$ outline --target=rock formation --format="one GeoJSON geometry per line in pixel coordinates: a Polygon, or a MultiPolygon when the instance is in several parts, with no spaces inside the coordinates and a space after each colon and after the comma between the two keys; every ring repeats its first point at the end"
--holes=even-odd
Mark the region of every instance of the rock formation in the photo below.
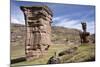
{"type": "Polygon", "coordinates": [[[25,48],[26,59],[29,60],[35,59],[41,57],[44,53],[45,52],[47,51],[51,43],[50,34],[51,36],[51,26],[52,18],[53,14],[52,16],[52,11],[46,6],[29,6],[31,7],[26,6],[22,6],[20,7],[24,14],[25,19],[26,31],[26,39],[25,43],[26,41],[25,48]]]}
{"type": "Polygon", "coordinates": [[[84,22],[81,23],[82,25],[83,32],[80,33],[81,43],[88,43],[89,42],[88,37],[90,34],[90,33],[86,31],[87,27],[86,23],[84,22]]]}
{"type": "Polygon", "coordinates": [[[55,51],[55,55],[50,57],[47,63],[48,64],[57,64],[61,63],[61,61],[59,57],[58,58],[55,51]]]}

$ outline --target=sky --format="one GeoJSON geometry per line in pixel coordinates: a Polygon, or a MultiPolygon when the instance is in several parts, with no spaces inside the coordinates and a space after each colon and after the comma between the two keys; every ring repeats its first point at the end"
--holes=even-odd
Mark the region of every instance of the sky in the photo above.
{"type": "Polygon", "coordinates": [[[46,5],[52,10],[53,14],[52,22],[53,20],[52,26],[60,26],[70,28],[74,28],[82,30],[81,23],[82,22],[84,22],[84,20],[87,24],[87,31],[93,33],[95,32],[95,6],[91,5],[81,5],[69,4],[65,4],[51,3],[36,2],[29,2],[21,1],[17,1],[13,0],[12,2],[11,0],[11,23],[24,24],[25,24],[23,12],[20,10],[20,6],[27,6],[42,5],[46,5]]]}

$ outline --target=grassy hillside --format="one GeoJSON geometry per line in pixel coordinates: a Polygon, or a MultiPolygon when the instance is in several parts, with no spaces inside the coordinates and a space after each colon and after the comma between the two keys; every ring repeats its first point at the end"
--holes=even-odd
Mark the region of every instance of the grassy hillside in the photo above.
{"type": "MultiPolygon", "coordinates": [[[[60,59],[62,64],[63,63],[68,63],[77,62],[81,62],[94,61],[95,59],[95,45],[84,44],[84,45],[79,46],[77,50],[74,52],[73,53],[64,55],[60,57],[58,56],[60,59]]],[[[47,55],[46,53],[43,57],[41,57],[38,59],[31,61],[26,61],[14,64],[12,64],[12,66],[19,65],[30,65],[43,64],[47,64],[48,61],[51,56],[54,56],[54,53],[57,52],[57,54],[63,51],[68,49],[69,48],[76,46],[74,45],[68,45],[70,46],[66,45],[62,45],[64,44],[58,45],[54,44],[56,45],[52,45],[48,51],[47,55]]],[[[19,53],[16,54],[19,55],[19,53]]],[[[20,52],[22,52],[21,50],[20,52]]]]}
{"type": "MultiPolygon", "coordinates": [[[[76,40],[76,41],[80,39],[79,34],[80,30],[74,29],[65,28],[63,27],[54,26],[53,25],[52,30],[51,34],[52,32],[51,38],[52,42],[56,44],[66,44],[66,40],[76,40]]],[[[22,44],[23,45],[25,41],[25,37],[26,31],[24,30],[26,30],[24,25],[17,24],[13,24],[12,22],[11,27],[11,44],[13,45],[17,45],[22,44]]]]}
{"type": "MultiPolygon", "coordinates": [[[[24,47],[25,49],[24,43],[25,45],[25,40],[26,30],[24,25],[19,24],[15,24],[11,23],[11,58],[16,58],[20,56],[24,56],[24,50],[25,50],[24,47]],[[15,53],[20,53],[18,55],[15,53]],[[19,52],[22,51],[23,53],[19,52]],[[20,49],[22,50],[19,50],[20,49]]],[[[53,28],[52,26],[52,32],[51,39],[53,44],[66,44],[67,43],[66,40],[79,40],[79,30],[75,29],[71,29],[67,28],[54,26],[53,28]]]]}
{"type": "Polygon", "coordinates": [[[79,41],[80,38],[79,35],[80,30],[76,29],[65,28],[63,27],[54,26],[53,28],[52,26],[52,42],[56,44],[66,44],[66,40],[68,40],[79,41]]]}
{"type": "MultiPolygon", "coordinates": [[[[62,56],[58,56],[60,58],[61,62],[62,63],[77,62],[92,61],[96,60],[95,59],[95,45],[94,43],[86,44],[82,44],[84,45],[80,44],[79,40],[80,42],[79,34],[80,30],[75,29],[71,29],[62,27],[52,27],[52,37],[51,35],[52,44],[49,49],[47,54],[44,54],[46,55],[36,60],[30,61],[26,61],[18,63],[13,64],[10,66],[21,65],[26,65],[41,64],[46,64],[49,58],[54,55],[55,51],[57,54],[57,55],[61,52],[70,49],[68,48],[77,47],[77,50],[70,54],[66,54],[62,56]]],[[[25,36],[26,32],[25,27],[24,25],[16,24],[11,24],[11,59],[19,58],[20,57],[24,57],[25,55],[25,36]]],[[[94,35],[91,35],[92,39],[93,41],[94,39],[94,35]]]]}

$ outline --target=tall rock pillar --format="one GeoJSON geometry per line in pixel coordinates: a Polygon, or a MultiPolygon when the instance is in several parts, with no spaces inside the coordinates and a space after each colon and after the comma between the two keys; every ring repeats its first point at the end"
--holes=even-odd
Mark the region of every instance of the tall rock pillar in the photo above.
{"type": "Polygon", "coordinates": [[[83,31],[83,32],[80,33],[81,43],[88,43],[89,42],[88,37],[90,34],[90,33],[86,31],[87,29],[87,24],[84,22],[81,23],[83,31]]]}
{"type": "Polygon", "coordinates": [[[51,33],[51,29],[52,15],[52,11],[46,6],[32,6],[28,7],[26,6],[22,6],[20,7],[24,14],[26,29],[26,34],[27,32],[26,36],[26,40],[25,49],[26,59],[29,60],[35,59],[41,57],[44,53],[45,52],[47,51],[51,43],[51,38],[50,40],[51,35],[50,37],[51,33]]]}

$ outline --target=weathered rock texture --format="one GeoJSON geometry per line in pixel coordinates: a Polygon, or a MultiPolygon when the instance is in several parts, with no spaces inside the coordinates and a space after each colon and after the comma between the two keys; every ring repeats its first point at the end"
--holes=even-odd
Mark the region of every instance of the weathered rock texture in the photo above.
{"type": "Polygon", "coordinates": [[[52,13],[50,9],[46,6],[34,6],[28,7],[22,6],[20,7],[24,14],[25,19],[26,31],[27,35],[26,33],[26,43],[25,48],[26,52],[25,50],[26,55],[26,59],[29,60],[30,60],[41,57],[44,53],[46,51],[47,51],[51,43],[50,34],[51,36],[51,27],[52,17],[52,13]]]}
{"type": "Polygon", "coordinates": [[[80,33],[81,43],[88,43],[89,42],[88,37],[90,34],[90,33],[86,31],[87,27],[86,23],[84,22],[81,23],[82,25],[83,32],[80,33]]]}
{"type": "Polygon", "coordinates": [[[55,51],[55,55],[49,58],[48,62],[46,63],[49,64],[56,64],[61,63],[59,56],[58,58],[55,51]]]}

